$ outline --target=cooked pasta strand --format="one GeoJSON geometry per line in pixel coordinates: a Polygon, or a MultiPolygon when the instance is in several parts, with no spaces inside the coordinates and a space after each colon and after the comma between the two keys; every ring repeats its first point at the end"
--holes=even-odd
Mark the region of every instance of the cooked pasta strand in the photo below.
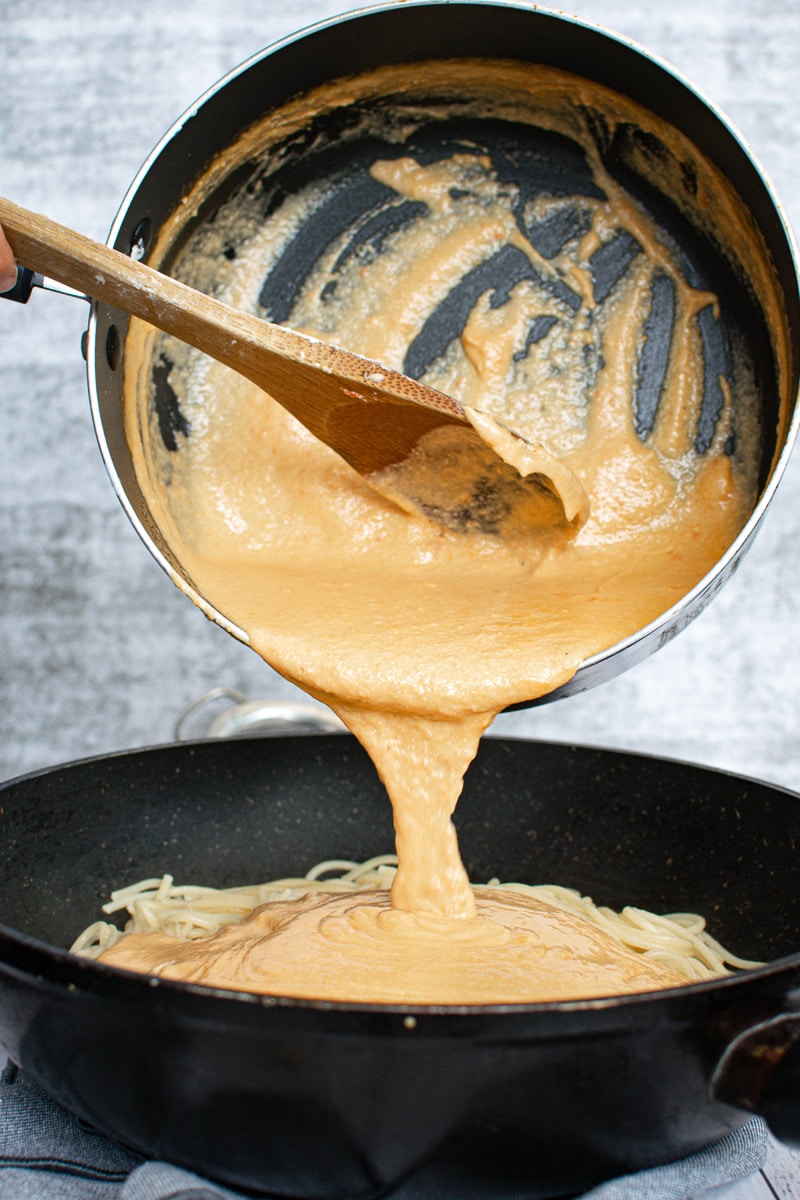
{"type": "MultiPolygon", "coordinates": [[[[74,953],[95,958],[126,934],[159,930],[183,941],[207,937],[226,925],[240,921],[259,906],[279,900],[291,900],[314,891],[341,892],[391,888],[397,864],[397,856],[385,853],[361,862],[336,858],[317,863],[304,876],[283,878],[258,885],[220,889],[197,885],[176,885],[171,874],[144,880],[114,891],[102,910],[107,916],[125,910],[129,914],[123,930],[111,922],[97,921],[82,932],[70,948],[74,953]]],[[[707,933],[703,916],[691,913],[656,914],[628,905],[619,912],[596,904],[577,890],[555,885],[529,885],[492,879],[486,885],[475,885],[522,893],[589,921],[622,944],[662,964],[689,981],[703,980],[761,964],[734,956],[707,933]]]]}

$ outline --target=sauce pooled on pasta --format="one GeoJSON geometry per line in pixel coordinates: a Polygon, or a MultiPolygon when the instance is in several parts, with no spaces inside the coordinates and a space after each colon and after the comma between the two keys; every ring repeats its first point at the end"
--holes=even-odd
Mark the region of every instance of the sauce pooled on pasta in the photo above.
{"type": "MultiPolygon", "coordinates": [[[[102,955],[109,963],[214,985],[317,998],[432,1003],[483,1003],[577,998],[675,985],[678,977],[565,913],[488,890],[477,899],[460,859],[452,815],[480,737],[500,709],[550,692],[569,679],[583,661],[638,631],[687,594],[728,548],[753,510],[758,456],[755,386],[745,355],[734,356],[730,379],[719,377],[720,409],[710,444],[699,454],[694,443],[705,384],[699,313],[718,319],[717,296],[687,283],[677,256],[645,210],[606,172],[586,120],[587,104],[611,113],[631,103],[556,72],[482,63],[469,77],[476,96],[506,95],[504,112],[526,121],[527,107],[583,147],[599,195],[579,198],[583,224],[554,257],[545,259],[520,227],[514,193],[479,147],[426,163],[401,153],[375,162],[371,175],[424,215],[398,229],[375,256],[342,262],[342,247],[334,243],[308,278],[290,318],[293,326],[399,369],[427,317],[462,278],[504,245],[522,253],[532,268],[498,305],[488,291],[475,301],[461,336],[429,368],[424,380],[545,447],[589,496],[581,517],[500,537],[474,516],[481,497],[465,494],[466,533],[397,509],[266,395],[217,364],[171,345],[172,378],[189,432],[172,453],[161,444],[145,391],[128,376],[127,427],[140,487],[182,574],[279,671],[334,709],[369,751],[393,805],[399,868],[390,896],[334,896],[272,903],[207,940],[185,944],[159,933],[126,937],[102,955]],[[674,305],[673,331],[658,413],[646,438],[637,431],[633,399],[653,287],[667,279],[674,305]],[[623,230],[639,247],[611,296],[596,299],[590,266],[592,255],[623,230]],[[555,282],[565,280],[578,306],[566,304],[555,282]]],[[[245,240],[221,294],[229,303],[256,311],[264,270],[319,199],[312,192],[291,198],[245,240]]],[[[435,505],[442,458],[420,454],[419,490],[435,505]]],[[[747,222],[709,167],[731,235],[746,240],[747,222]]],[[[307,101],[334,104],[361,88],[381,93],[381,72],[307,101]]],[[[151,362],[153,332],[134,325],[127,358],[151,362]]],[[[560,200],[543,196],[530,201],[529,223],[556,218],[560,200]]],[[[453,64],[426,64],[426,82],[447,88],[453,64]]],[[[225,231],[223,212],[208,244],[211,261],[225,231]]],[[[655,119],[635,109],[636,120],[671,138],[655,119]]],[[[202,264],[186,259],[188,281],[202,280],[202,264]]]]}

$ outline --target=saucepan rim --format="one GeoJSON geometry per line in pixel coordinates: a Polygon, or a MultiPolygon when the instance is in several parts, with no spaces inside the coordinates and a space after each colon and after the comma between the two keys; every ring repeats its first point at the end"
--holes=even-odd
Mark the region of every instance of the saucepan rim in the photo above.
{"type": "MultiPolygon", "coordinates": [[[[396,0],[386,3],[362,6],[307,26],[258,51],[214,83],[174,121],[145,160],[129,186],[110,229],[107,244],[116,245],[142,184],[170,143],[209,101],[259,63],[302,41],[348,23],[401,10],[475,8],[494,8],[528,13],[532,20],[552,20],[587,31],[614,42],[634,56],[647,60],[670,77],[702,106],[733,140],[776,217],[797,295],[792,297],[799,318],[796,343],[800,343],[800,252],[773,186],[749,145],[724,113],[671,64],[633,40],[591,22],[550,9],[502,0],[396,0]]],[[[660,615],[624,639],[584,660],[571,680],[538,700],[522,702],[511,707],[524,708],[581,692],[644,659],[687,627],[733,574],[756,533],[779,484],[800,429],[800,407],[794,394],[778,437],[769,472],[749,518],[731,545],[694,587],[660,615]]],[[[98,330],[98,316],[103,306],[92,305],[86,348],[88,386],[92,415],[100,451],[117,497],[139,536],[164,571],[208,617],[245,644],[248,635],[200,594],[173,566],[148,533],[118,473],[106,431],[95,363],[104,352],[98,330]]],[[[624,93],[624,79],[617,89],[624,93]]],[[[793,376],[800,370],[795,362],[793,376]]],[[[232,139],[241,131],[232,130],[232,139]]]]}

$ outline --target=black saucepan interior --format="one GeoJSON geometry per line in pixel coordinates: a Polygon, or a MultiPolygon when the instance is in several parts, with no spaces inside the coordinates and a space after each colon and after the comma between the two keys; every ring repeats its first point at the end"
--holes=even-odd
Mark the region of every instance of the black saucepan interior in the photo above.
{"type": "MultiPolygon", "coordinates": [[[[584,148],[565,135],[531,124],[485,116],[452,117],[437,96],[386,96],[327,113],[272,148],[262,164],[244,163],[218,185],[170,248],[161,266],[166,269],[204,225],[214,224],[221,205],[236,206],[239,198],[251,208],[254,193],[259,197],[263,222],[270,222],[290,199],[312,187],[325,197],[296,228],[283,251],[264,273],[258,309],[266,319],[291,325],[298,296],[324,254],[337,245],[340,253],[320,298],[325,305],[336,290],[338,272],[356,255],[363,263],[380,255],[395,233],[424,216],[426,205],[420,201],[397,202],[397,193],[369,173],[376,160],[408,156],[425,165],[466,152],[487,155],[497,181],[515,191],[514,211],[520,234],[548,262],[588,231],[585,198],[606,199],[593,178],[584,148]],[[401,141],[397,135],[398,115],[437,109],[443,110],[439,118],[426,120],[401,141]],[[525,218],[526,205],[537,197],[559,202],[547,219],[534,223],[525,218]],[[369,134],[359,132],[367,120],[373,124],[369,134]]],[[[612,135],[598,113],[590,123],[606,169],[654,219],[661,239],[671,247],[687,282],[719,296],[718,312],[705,307],[697,316],[704,358],[704,399],[693,441],[700,455],[709,448],[724,401],[719,378],[732,379],[734,344],[745,348],[765,407],[765,430],[776,427],[778,389],[770,334],[746,279],[734,271],[728,248],[713,244],[670,198],[651,185],[633,165],[646,139],[649,157],[670,158],[666,147],[630,123],[621,123],[612,135]]],[[[520,247],[506,242],[464,274],[431,313],[406,349],[402,370],[414,378],[424,377],[460,335],[479,298],[489,292],[492,308],[505,305],[513,288],[525,279],[538,291],[549,314],[534,317],[514,354],[520,359],[559,322],[569,327],[582,301],[565,280],[546,276],[520,247]],[[551,315],[554,300],[561,315],[551,315]]],[[[645,439],[653,430],[665,380],[676,318],[675,286],[667,275],[656,273],[642,334],[636,386],[631,399],[637,431],[645,439]]],[[[591,255],[590,268],[596,305],[610,303],[642,248],[630,232],[620,229],[591,255]]],[[[153,362],[153,397],[166,450],[178,451],[178,434],[192,434],[169,381],[172,362],[164,351],[153,362]]],[[[242,247],[233,236],[226,241],[220,262],[233,261],[242,247]]],[[[769,441],[763,446],[762,485],[775,447],[769,441]]],[[[735,423],[728,449],[735,447],[735,423]]]]}
{"type": "MultiPolygon", "coordinates": [[[[222,205],[252,188],[260,198],[265,221],[311,179],[324,181],[330,195],[272,269],[265,268],[261,298],[264,315],[288,322],[298,289],[331,238],[347,230],[340,255],[377,254],[399,222],[415,220],[415,206],[390,202],[367,172],[374,157],[406,152],[427,161],[467,145],[486,149],[498,174],[519,184],[521,194],[557,197],[557,217],[523,231],[546,258],[581,227],[580,200],[595,187],[582,149],[566,137],[471,110],[466,116],[417,122],[405,142],[382,136],[380,119],[367,138],[353,108],[322,115],[277,147],[278,155],[239,161],[231,152],[241,135],[271,111],[334,79],[395,65],[447,59],[506,59],[570,71],[635,101],[686,135],[736,189],[763,242],[758,254],[773,269],[781,294],[787,340],[800,325],[800,304],[792,245],[773,197],[743,143],[689,86],[638,49],[587,25],[535,7],[453,0],[447,3],[389,4],[319,26],[251,60],[221,82],[172,128],[132,184],[110,234],[114,245],[170,270],[190,239],[215,223],[222,205]],[[182,204],[212,162],[229,163],[200,203],[182,204]],[[176,209],[190,214],[167,248],[161,236],[176,209]]],[[[555,695],[570,695],[609,678],[644,658],[696,616],[731,574],[752,538],[786,457],[798,370],[794,354],[776,381],[778,352],[738,255],[710,240],[690,216],[697,182],[690,161],[666,172],[683,194],[680,205],[653,186],[667,150],[658,137],[623,121],[612,129],[595,113],[594,139],[607,169],[653,216],[691,283],[708,287],[721,298],[718,321],[708,307],[698,315],[705,362],[704,407],[694,443],[700,452],[709,445],[719,412],[721,376],[729,376],[730,355],[745,346],[761,408],[763,496],[742,537],[695,593],[638,636],[585,664],[555,695]],[[651,176],[638,169],[646,158],[660,166],[651,176]]],[[[89,322],[90,392],[100,446],[121,501],[158,560],[181,574],[181,568],[140,493],[124,431],[120,395],[126,364],[125,315],[100,304],[89,322]]],[[[490,292],[491,303],[501,305],[522,266],[511,245],[459,281],[407,349],[405,367],[412,374],[422,374],[459,331],[477,291],[490,292]]],[[[674,320],[674,290],[666,276],[656,276],[643,328],[634,413],[638,433],[645,438],[656,418],[674,320]]],[[[592,262],[597,303],[613,303],[615,291],[639,252],[629,234],[621,234],[599,249],[592,262]]],[[[154,359],[152,378],[162,437],[170,450],[177,447],[187,425],[169,381],[169,354],[154,359]]],[[[389,128],[399,97],[385,94],[370,100],[389,128]]],[[[548,318],[533,321],[518,352],[524,355],[547,331],[548,318]]],[[[559,320],[570,321],[569,289],[562,293],[559,320]]],[[[228,264],[239,251],[235,242],[222,248],[228,264]]]]}

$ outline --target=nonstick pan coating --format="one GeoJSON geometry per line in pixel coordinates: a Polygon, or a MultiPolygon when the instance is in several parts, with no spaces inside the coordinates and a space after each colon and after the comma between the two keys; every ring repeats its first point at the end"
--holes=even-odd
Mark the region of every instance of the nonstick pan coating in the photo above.
{"type": "Polygon", "coordinates": [[[783,791],[721,773],[629,754],[484,738],[457,813],[460,840],[471,875],[574,885],[602,903],[703,911],[713,931],[740,953],[772,961],[768,967],[720,982],[604,1002],[462,1010],[319,1004],[215,992],[131,976],[60,952],[113,887],[168,870],[182,881],[227,885],[305,869],[323,856],[365,856],[391,848],[389,804],[366,755],[349,735],[184,744],[89,761],[14,781],[0,791],[6,842],[0,958],[0,1032],[12,1055],[60,1101],[98,1127],[143,1150],[269,1194],[313,1198],[375,1195],[410,1174],[447,1180],[451,1195],[486,1195],[537,1183],[543,1195],[567,1195],[609,1176],[697,1149],[745,1119],[737,1105],[761,1106],[783,1137],[800,1135],[793,1046],[800,967],[800,906],[795,849],[800,831],[799,800],[783,791]],[[769,1084],[776,1061],[790,1078],[772,1110],[769,1084]],[[757,1042],[767,1024],[778,1047],[767,1065],[757,1042]],[[755,1038],[755,1046],[739,1052],[739,1036],[755,1038]]]}
{"type": "MultiPolygon", "coordinates": [[[[328,857],[364,858],[394,850],[391,814],[385,792],[366,754],[351,736],[335,735],[213,743],[111,757],[62,768],[11,785],[4,793],[4,829],[14,853],[4,867],[3,924],[62,947],[93,919],[112,888],[167,871],[184,881],[225,887],[299,872],[328,857]],[[41,906],[49,890],[58,898],[58,905],[41,906]]],[[[658,911],[698,911],[709,916],[715,934],[743,957],[766,961],[800,951],[800,891],[794,889],[800,809],[795,797],[765,785],[647,757],[488,738],[469,772],[456,817],[461,848],[471,878],[554,882],[583,890],[600,903],[618,907],[629,902],[658,911]]]]}

